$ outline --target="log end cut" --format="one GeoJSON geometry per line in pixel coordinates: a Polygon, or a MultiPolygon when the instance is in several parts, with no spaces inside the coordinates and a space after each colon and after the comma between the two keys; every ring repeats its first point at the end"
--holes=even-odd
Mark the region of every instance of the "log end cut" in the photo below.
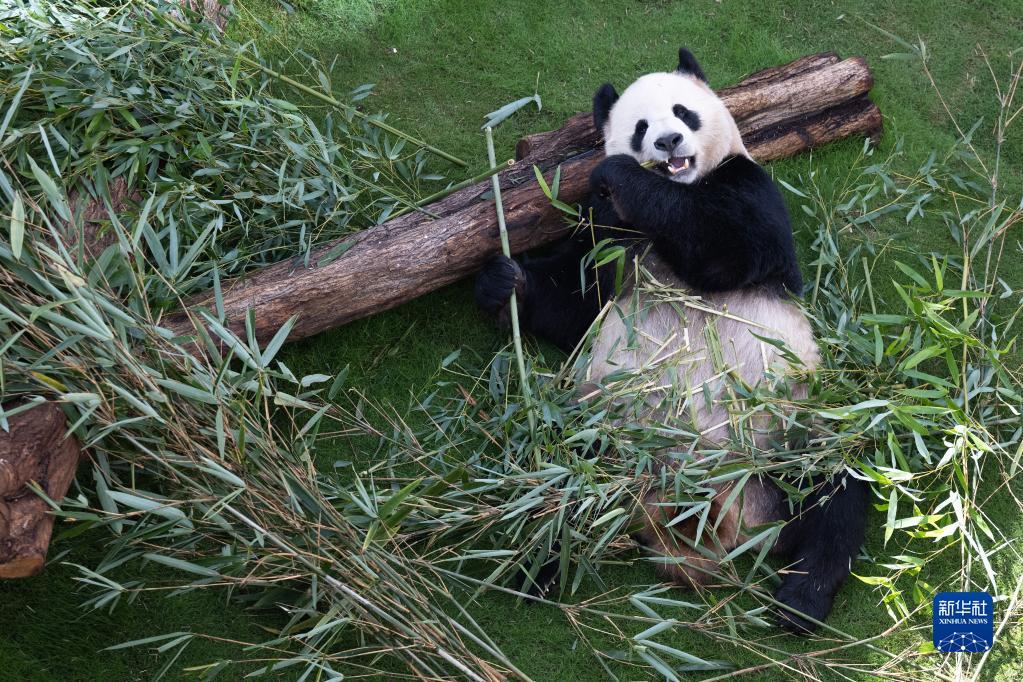
{"type": "Polygon", "coordinates": [[[64,497],[74,477],[80,455],[79,446],[73,438],[66,436],[66,417],[56,403],[46,402],[9,418],[9,431],[0,431],[0,579],[23,578],[39,573],[44,566],[54,521],[47,504],[25,484],[34,481],[51,499],[59,500],[64,497]]]}

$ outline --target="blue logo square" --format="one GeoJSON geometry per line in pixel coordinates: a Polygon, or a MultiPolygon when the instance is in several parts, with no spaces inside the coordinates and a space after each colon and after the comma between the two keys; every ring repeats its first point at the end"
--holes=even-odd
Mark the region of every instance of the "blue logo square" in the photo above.
{"type": "Polygon", "coordinates": [[[993,600],[988,592],[942,592],[935,596],[933,602],[933,644],[938,651],[953,653],[972,653],[988,651],[992,646],[994,633],[993,600]]]}

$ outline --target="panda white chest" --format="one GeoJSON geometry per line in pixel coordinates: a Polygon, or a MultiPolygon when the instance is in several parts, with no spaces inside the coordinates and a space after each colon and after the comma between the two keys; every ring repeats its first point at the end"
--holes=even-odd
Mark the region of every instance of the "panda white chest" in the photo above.
{"type": "Polygon", "coordinates": [[[648,255],[642,264],[652,277],[648,281],[628,286],[605,312],[594,340],[585,382],[600,384],[604,390],[643,397],[635,403],[647,414],[655,412],[659,418],[687,417],[710,442],[725,441],[731,416],[726,391],[730,373],[752,386],[766,380],[787,381],[795,398],[806,396],[806,386],[792,380],[793,370],[814,370],[819,362],[819,352],[808,321],[798,306],[767,289],[751,289],[694,296],[685,292],[685,286],[656,255],[648,255]],[[791,368],[776,347],[756,337],[778,339],[803,362],[803,368],[791,368]]]}

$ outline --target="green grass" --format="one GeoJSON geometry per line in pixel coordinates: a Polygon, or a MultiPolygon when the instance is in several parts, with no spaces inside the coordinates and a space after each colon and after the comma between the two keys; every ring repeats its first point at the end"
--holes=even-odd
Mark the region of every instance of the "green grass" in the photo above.
{"type": "MultiPolygon", "coordinates": [[[[1015,2],[770,2],[593,2],[506,0],[501,2],[305,0],[297,14],[285,14],[274,0],[244,0],[232,32],[255,36],[265,56],[280,60],[299,48],[331,65],[334,88],[341,91],[372,81],[377,89],[365,108],[390,112],[392,123],[470,161],[475,172],[486,165],[481,127],[484,114],[539,87],[544,110],[525,109],[497,130],[498,157],[510,157],[520,135],[557,127],[568,115],[587,108],[593,91],[607,79],[621,88],[642,72],[672,68],[680,43],[694,50],[715,87],[727,85],[752,72],[817,50],[866,55],[876,76],[873,96],[885,116],[884,150],[903,136],[911,158],[923,158],[932,148],[947,149],[956,133],[916,62],[880,58],[903,48],[857,18],[865,18],[911,41],[922,38],[932,55],[931,69],[961,126],[968,127],[983,117],[981,149],[991,151],[989,131],[996,105],[980,45],[1002,76],[1009,51],[1023,46],[1023,19],[1015,2]],[[274,29],[265,33],[256,18],[274,29]]],[[[183,629],[258,642],[276,622],[273,614],[247,612],[216,591],[172,598],[149,593],[109,614],[83,611],[72,570],[55,563],[38,578],[0,585],[0,621],[6,624],[0,644],[0,680],[151,679],[165,662],[142,649],[99,651],[119,642],[183,629]]],[[[474,312],[470,285],[463,282],[377,316],[293,345],[284,359],[298,373],[331,373],[350,365],[350,385],[360,386],[371,400],[404,409],[413,394],[428,386],[442,358],[461,347],[486,357],[508,340],[474,312]]],[[[590,680],[601,673],[558,612],[488,596],[476,612],[510,657],[537,679],[590,680]]],[[[840,594],[830,622],[858,637],[880,632],[889,622],[872,588],[852,580],[840,594]]],[[[861,146],[850,140],[799,158],[771,163],[775,176],[797,185],[811,168],[828,177],[841,177],[861,146]]],[[[926,220],[884,228],[907,231],[902,247],[909,252],[951,251],[945,228],[926,220]]],[[[1004,192],[1018,198],[1023,167],[1023,137],[1017,132],[1004,146],[1004,192]]],[[[174,665],[173,679],[185,667],[239,654],[233,646],[214,642],[189,647],[174,665]]],[[[52,553],[68,552],[63,560],[88,565],[100,558],[92,544],[100,539],[88,536],[55,542],[52,553]]],[[[1023,673],[1023,660],[1004,646],[987,673],[1002,680],[1023,673]]],[[[651,582],[655,576],[645,567],[613,567],[604,574],[609,585],[651,582]]],[[[790,205],[803,263],[809,262],[809,222],[794,199],[790,205]]],[[[736,656],[705,645],[698,635],[680,635],[675,644],[709,658],[736,656]]],[[[1017,288],[1023,284],[1021,259],[1007,255],[1002,275],[1017,288]]],[[[992,517],[1009,525],[1013,505],[1005,493],[991,502],[992,517]]],[[[867,553],[880,551],[880,515],[873,516],[867,553]]],[[[931,566],[935,585],[957,568],[949,563],[931,566]]],[[[323,465],[346,456],[340,445],[320,453],[323,465]]],[[[898,634],[896,642],[907,645],[930,632],[898,634]]],[[[790,638],[772,634],[780,646],[797,651],[801,645],[790,638]]],[[[853,649],[851,661],[878,660],[853,649]]],[[[301,59],[288,66],[301,75],[301,59]]],[[[1019,631],[1005,637],[1020,643],[1019,631]]]]}
{"type": "MultiPolygon", "coordinates": [[[[259,620],[228,604],[226,594],[203,593],[173,597],[152,593],[141,596],[135,604],[123,606],[113,611],[88,611],[80,607],[86,596],[74,579],[77,572],[71,567],[55,564],[47,567],[43,575],[15,583],[0,583],[0,617],[5,623],[0,651],[0,680],[34,681],[152,680],[170,660],[142,647],[106,652],[101,650],[123,641],[179,630],[201,631],[215,637],[260,641],[266,637],[259,629],[259,620]]],[[[193,643],[175,664],[174,669],[238,655],[237,647],[224,642],[203,641],[193,643]]],[[[56,543],[51,551],[71,550],[64,560],[93,566],[101,557],[86,542],[56,543]]]]}

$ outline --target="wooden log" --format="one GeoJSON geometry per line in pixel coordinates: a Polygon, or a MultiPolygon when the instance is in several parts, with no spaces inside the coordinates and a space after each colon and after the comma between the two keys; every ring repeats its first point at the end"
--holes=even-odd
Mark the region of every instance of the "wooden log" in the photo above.
{"type": "Polygon", "coordinates": [[[110,214],[111,209],[118,215],[122,215],[131,204],[139,202],[141,197],[137,190],[129,187],[124,176],[119,176],[110,181],[108,185],[109,200],[94,198],[76,188],[71,190],[68,195],[68,201],[73,214],[82,216],[80,222],[62,221],[64,243],[69,251],[82,265],[99,257],[105,249],[117,241],[115,230],[111,225],[110,214]]]}
{"type": "Polygon", "coordinates": [[[721,95],[744,135],[753,133],[794,118],[806,116],[840,104],[865,94],[873,87],[873,76],[863,57],[854,57],[818,69],[782,79],[758,80],[753,87],[731,88],[721,95]]]}
{"type": "Polygon", "coordinates": [[[64,497],[74,477],[80,454],[79,446],[74,438],[66,436],[66,417],[58,405],[52,402],[45,402],[9,418],[9,431],[0,431],[0,579],[28,577],[41,571],[44,565],[54,522],[48,504],[25,485],[34,480],[50,499],[59,501],[64,497]]]}
{"type": "MultiPolygon", "coordinates": [[[[219,0],[179,0],[178,4],[187,6],[191,11],[196,12],[199,16],[213,24],[218,30],[222,32],[230,14],[227,7],[219,0]]],[[[180,14],[176,10],[172,12],[175,17],[180,19],[180,14]]]]}
{"type": "Polygon", "coordinates": [[[783,80],[838,63],[843,60],[837,53],[828,51],[804,56],[788,63],[758,71],[741,79],[740,83],[734,86],[730,86],[718,91],[719,96],[724,96],[734,90],[758,84],[772,80],[783,80]]]}
{"type": "MultiPolygon", "coordinates": [[[[757,72],[737,84],[717,92],[737,122],[744,137],[785,120],[816,114],[829,107],[865,94],[872,87],[873,77],[863,58],[853,58],[843,61],[835,53],[821,53],[804,57],[787,64],[757,72]]],[[[593,126],[590,111],[572,116],[559,130],[543,132],[523,137],[516,146],[516,160],[531,156],[535,163],[555,158],[560,153],[570,155],[598,147],[600,135],[593,126]]]]}
{"type": "MultiPolygon", "coordinates": [[[[413,212],[314,250],[309,269],[292,260],[275,264],[222,287],[226,324],[237,333],[243,333],[247,309],[254,310],[256,338],[265,343],[291,316],[299,316],[288,339],[297,340],[392,307],[469,275],[501,249],[493,202],[482,197],[491,189],[489,180],[459,191],[429,206],[437,220],[413,212]],[[336,252],[343,241],[343,255],[318,265],[327,253],[336,252]]],[[[815,55],[757,74],[728,90],[728,106],[743,116],[737,122],[753,158],[762,161],[788,156],[851,134],[877,135],[880,129],[880,111],[864,96],[874,80],[862,57],[838,61],[834,54],[815,55]]],[[[598,143],[589,113],[571,118],[562,129],[530,138],[520,149],[527,155],[500,175],[511,250],[516,253],[545,244],[568,231],[565,216],[549,204],[533,178],[533,165],[546,169],[561,162],[560,200],[571,204],[584,199],[590,172],[602,156],[591,148],[598,143]],[[591,150],[565,160],[563,154],[582,149],[591,150]]],[[[193,332],[198,310],[215,308],[211,293],[188,300],[183,310],[165,317],[162,325],[181,336],[193,332]]]]}
{"type": "Polygon", "coordinates": [[[813,148],[830,141],[861,134],[876,142],[881,134],[883,123],[880,110],[873,102],[864,96],[832,107],[813,116],[787,121],[783,124],[764,129],[748,137],[744,137],[744,142],[750,154],[760,162],[764,162],[786,157],[813,148]]]}
{"type": "MultiPolygon", "coordinates": [[[[493,201],[480,201],[480,195],[490,189],[488,184],[469,187],[429,206],[440,218],[431,221],[414,212],[345,238],[348,245],[342,256],[324,265],[306,268],[288,261],[269,266],[244,279],[222,289],[225,316],[232,331],[243,332],[246,309],[254,308],[256,338],[264,343],[293,315],[299,314],[288,340],[303,338],[392,307],[453,282],[473,272],[501,249],[493,201]]],[[[503,201],[511,248],[516,253],[547,243],[568,230],[562,215],[551,206],[534,182],[509,189],[503,184],[503,201]]],[[[595,151],[564,164],[559,197],[571,203],[585,196],[589,173],[602,157],[595,151]]],[[[161,324],[177,334],[187,334],[194,327],[190,317],[200,308],[213,309],[213,298],[206,294],[188,303],[185,311],[168,316],[161,324]]],[[[336,245],[336,241],[313,251],[310,263],[316,263],[336,245]]]]}
{"type": "Polygon", "coordinates": [[[515,152],[515,161],[523,161],[527,159],[532,163],[542,167],[560,159],[577,155],[598,148],[603,138],[595,129],[591,112],[582,112],[571,117],[558,129],[525,136],[517,142],[515,152]]]}

